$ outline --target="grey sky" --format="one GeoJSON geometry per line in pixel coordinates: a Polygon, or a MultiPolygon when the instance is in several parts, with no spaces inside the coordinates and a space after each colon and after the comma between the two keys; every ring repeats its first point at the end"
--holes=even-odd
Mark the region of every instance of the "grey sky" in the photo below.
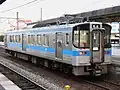
{"type": "MultiPolygon", "coordinates": [[[[34,1],[32,0],[6,0],[6,2],[1,5],[0,6],[0,17],[16,17],[16,13],[18,10],[19,14],[19,17],[32,20],[32,21],[36,21],[40,19],[40,8],[42,8],[43,12],[43,20],[46,19],[62,16],[64,14],[72,14],[84,12],[89,11],[95,10],[108,7],[116,6],[120,5],[120,1],[118,0],[39,0],[35,2],[25,6],[12,10],[8,12],[1,13],[1,12],[15,7],[31,1],[34,1]]],[[[2,24],[3,26],[7,24],[9,22],[2,22],[4,23],[0,23],[0,25],[2,24]]],[[[4,19],[0,19],[1,22],[5,20],[4,19]]]]}

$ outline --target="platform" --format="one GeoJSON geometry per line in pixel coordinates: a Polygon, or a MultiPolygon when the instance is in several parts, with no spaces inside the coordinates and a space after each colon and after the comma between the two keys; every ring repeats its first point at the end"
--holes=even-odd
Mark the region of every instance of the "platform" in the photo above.
{"type": "Polygon", "coordinates": [[[10,81],[7,77],[0,73],[0,90],[23,90],[21,89],[11,81],[10,81]]]}

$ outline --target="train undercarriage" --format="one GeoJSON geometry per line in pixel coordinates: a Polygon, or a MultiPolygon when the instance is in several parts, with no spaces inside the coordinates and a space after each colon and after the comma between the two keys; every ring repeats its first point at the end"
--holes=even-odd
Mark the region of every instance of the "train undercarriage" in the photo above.
{"type": "Polygon", "coordinates": [[[74,74],[76,76],[88,75],[95,76],[101,76],[102,74],[106,74],[107,72],[107,65],[94,64],[87,66],[78,66],[80,67],[76,66],[73,66],[68,64],[57,62],[52,60],[48,60],[44,58],[41,58],[39,57],[26,54],[25,54],[18,52],[6,49],[5,52],[8,53],[13,56],[24,60],[28,60],[27,61],[32,63],[36,65],[37,66],[46,67],[50,69],[54,70],[58,71],[56,70],[63,72],[67,74],[74,74]]]}

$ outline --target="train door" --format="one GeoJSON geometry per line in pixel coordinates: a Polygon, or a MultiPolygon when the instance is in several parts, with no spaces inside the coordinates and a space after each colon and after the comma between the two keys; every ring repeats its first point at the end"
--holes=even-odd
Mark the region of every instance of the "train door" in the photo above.
{"type": "Polygon", "coordinates": [[[104,62],[104,33],[100,30],[93,30],[91,33],[90,44],[91,58],[91,63],[96,64],[104,62]]]}
{"type": "Polygon", "coordinates": [[[63,36],[61,32],[57,33],[56,32],[55,38],[56,36],[56,45],[55,56],[60,59],[64,58],[63,57],[63,52],[62,54],[63,47],[63,43],[62,45],[63,41],[63,36]]]}
{"type": "Polygon", "coordinates": [[[26,39],[26,35],[24,34],[22,34],[22,50],[26,51],[26,46],[27,42],[26,39]]]}

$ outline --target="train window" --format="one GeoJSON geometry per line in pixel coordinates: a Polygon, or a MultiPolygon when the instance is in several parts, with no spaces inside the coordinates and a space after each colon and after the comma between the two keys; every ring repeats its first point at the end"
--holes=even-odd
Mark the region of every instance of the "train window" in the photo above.
{"type": "Polygon", "coordinates": [[[14,42],[14,35],[12,35],[12,42],[14,42]]]}
{"type": "Polygon", "coordinates": [[[30,35],[28,35],[28,44],[30,44],[30,35]]]}
{"type": "Polygon", "coordinates": [[[73,44],[77,47],[89,47],[89,30],[81,30],[77,29],[79,30],[74,30],[73,35],[74,35],[73,38],[73,44]]]}
{"type": "Polygon", "coordinates": [[[13,35],[13,42],[15,42],[15,35],[13,35]]]}
{"type": "Polygon", "coordinates": [[[78,46],[79,42],[79,31],[78,30],[74,30],[74,42],[73,42],[75,46],[77,46],[78,48],[79,44],[78,46]]]}
{"type": "Polygon", "coordinates": [[[42,40],[44,41],[42,42],[44,46],[45,44],[45,34],[43,34],[42,40]]]}
{"type": "Polygon", "coordinates": [[[20,43],[20,35],[18,35],[17,38],[18,43],[20,43]]]}
{"type": "Polygon", "coordinates": [[[12,36],[10,34],[10,42],[12,42],[12,36]]]}
{"type": "Polygon", "coordinates": [[[35,44],[35,35],[31,35],[31,44],[35,44]]]}
{"type": "Polygon", "coordinates": [[[8,41],[12,42],[12,36],[10,34],[9,38],[10,40],[8,41]]]}
{"type": "Polygon", "coordinates": [[[111,43],[110,45],[111,41],[110,43],[111,40],[110,39],[111,35],[110,37],[110,32],[106,30],[105,29],[104,35],[104,39],[105,47],[111,47],[111,43]]]}
{"type": "Polygon", "coordinates": [[[100,32],[94,31],[93,36],[93,47],[100,47],[100,32]]]}
{"type": "Polygon", "coordinates": [[[66,38],[65,36],[66,43],[64,44],[68,45],[69,43],[69,35],[70,34],[66,33],[66,38]]]}
{"type": "Polygon", "coordinates": [[[12,34],[11,36],[11,43],[12,41],[12,34]]]}
{"type": "Polygon", "coordinates": [[[104,42],[105,46],[103,47],[107,48],[110,48],[111,46],[111,39],[110,41],[111,33],[111,26],[107,25],[108,24],[103,24],[103,26],[101,26],[105,29],[104,36],[104,42]]]}
{"type": "Polygon", "coordinates": [[[39,35],[37,35],[37,44],[40,44],[39,37],[39,35]]]}
{"type": "Polygon", "coordinates": [[[89,31],[87,30],[81,30],[80,33],[80,47],[89,47],[89,31]]]}
{"type": "Polygon", "coordinates": [[[17,42],[20,43],[19,40],[19,35],[17,35],[17,42]]]}
{"type": "Polygon", "coordinates": [[[17,38],[16,42],[19,43],[18,39],[18,35],[16,35],[16,40],[17,38]]]}
{"type": "Polygon", "coordinates": [[[40,35],[37,35],[37,44],[41,45],[42,43],[42,35],[38,34],[40,35]]]}
{"type": "Polygon", "coordinates": [[[48,47],[49,45],[49,35],[46,35],[46,43],[48,47]]]}
{"type": "Polygon", "coordinates": [[[17,34],[17,43],[19,43],[19,38],[17,34]]]}
{"type": "Polygon", "coordinates": [[[44,45],[49,46],[49,36],[46,34],[42,35],[44,36],[44,45]]]}
{"type": "Polygon", "coordinates": [[[20,43],[21,42],[21,38],[19,34],[18,36],[18,42],[20,43]]]}
{"type": "Polygon", "coordinates": [[[10,37],[11,40],[10,40],[12,43],[12,36],[11,34],[10,37]]]}
{"type": "Polygon", "coordinates": [[[15,35],[15,41],[17,44],[17,35],[15,35]]]}

